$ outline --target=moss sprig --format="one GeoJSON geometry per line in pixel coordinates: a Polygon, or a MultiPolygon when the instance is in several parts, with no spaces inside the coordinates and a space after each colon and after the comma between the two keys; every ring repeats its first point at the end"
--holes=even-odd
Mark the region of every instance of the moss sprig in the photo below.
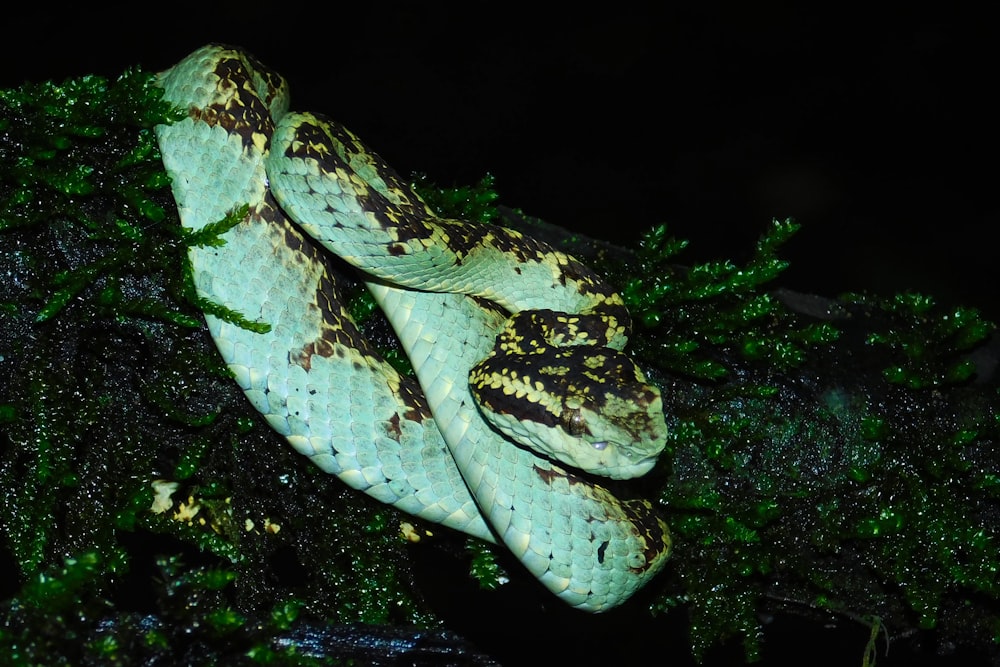
{"type": "Polygon", "coordinates": [[[984,319],[978,309],[960,306],[952,308],[941,307],[931,296],[910,292],[905,292],[886,298],[857,293],[843,295],[842,300],[851,305],[869,311],[876,311],[887,319],[886,325],[868,336],[866,343],[886,350],[894,363],[884,368],[883,375],[890,382],[914,389],[921,389],[966,381],[974,375],[976,368],[974,361],[963,354],[982,342],[997,329],[994,323],[984,319]]]}
{"type": "Polygon", "coordinates": [[[643,235],[638,248],[636,265],[625,270],[632,277],[625,282],[622,294],[635,319],[645,327],[645,339],[634,347],[637,355],[662,368],[704,379],[720,379],[729,372],[720,359],[725,352],[735,351],[746,359],[770,365],[778,370],[787,370],[802,364],[808,350],[836,339],[838,331],[827,323],[802,324],[789,317],[785,306],[763,289],[789,265],[776,252],[798,231],[799,225],[789,220],[781,222],[774,220],[758,241],[750,259],[742,267],[729,260],[707,262],[687,268],[674,264],[674,259],[688,244],[668,235],[665,226],[655,227],[643,235]]]}

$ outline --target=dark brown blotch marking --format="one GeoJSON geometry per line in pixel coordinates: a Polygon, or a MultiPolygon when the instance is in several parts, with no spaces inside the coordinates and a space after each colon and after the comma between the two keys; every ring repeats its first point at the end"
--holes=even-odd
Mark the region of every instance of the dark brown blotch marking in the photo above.
{"type": "Polygon", "coordinates": [[[391,416],[386,425],[387,427],[387,436],[399,443],[403,432],[400,427],[400,417],[398,413],[391,416]]]}
{"type": "Polygon", "coordinates": [[[595,486],[583,478],[568,472],[551,468],[542,468],[537,465],[533,465],[534,472],[550,487],[559,478],[565,479],[570,486],[580,484],[590,486],[595,486]]]}
{"type": "Polygon", "coordinates": [[[635,529],[636,534],[645,546],[643,553],[645,560],[643,566],[636,568],[630,568],[633,572],[642,573],[646,571],[656,563],[660,558],[668,553],[671,547],[671,538],[665,525],[658,518],[649,502],[644,500],[631,500],[620,503],[626,516],[635,529]]]}

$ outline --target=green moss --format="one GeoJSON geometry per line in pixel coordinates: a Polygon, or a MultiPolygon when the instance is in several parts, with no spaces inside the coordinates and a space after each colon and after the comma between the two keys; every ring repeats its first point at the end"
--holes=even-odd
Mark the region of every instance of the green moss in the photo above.
{"type": "Polygon", "coordinates": [[[242,664],[241,655],[263,664],[278,665],[342,664],[334,659],[304,658],[295,643],[278,644],[274,641],[298,615],[299,606],[293,603],[278,604],[273,615],[252,621],[227,604],[237,578],[231,570],[186,566],[172,558],[160,559],[157,597],[163,601],[160,617],[123,612],[109,612],[108,601],[100,595],[103,566],[98,556],[92,553],[66,560],[63,567],[41,574],[24,586],[16,598],[16,603],[0,607],[0,646],[7,666],[18,667],[42,664],[207,664],[242,664]],[[100,626],[95,628],[93,618],[100,618],[100,626]]]}
{"type": "Polygon", "coordinates": [[[847,303],[876,311],[889,320],[890,325],[881,330],[871,332],[867,340],[868,344],[886,348],[893,363],[882,370],[888,381],[915,389],[961,382],[969,379],[976,372],[973,360],[961,355],[985,340],[996,328],[992,322],[984,320],[978,310],[965,307],[946,309],[939,308],[931,297],[912,293],[903,293],[887,299],[858,294],[848,294],[841,298],[847,303]]]}
{"type": "Polygon", "coordinates": [[[499,217],[496,205],[499,196],[495,188],[495,179],[491,174],[484,175],[475,185],[445,188],[434,184],[426,175],[418,174],[413,177],[411,185],[428,205],[441,216],[451,218],[487,223],[497,222],[499,217]]]}
{"type": "Polygon", "coordinates": [[[498,561],[494,547],[486,543],[476,540],[468,540],[467,547],[472,556],[470,564],[470,575],[479,582],[480,586],[486,590],[495,590],[509,579],[508,574],[498,561]]]}
{"type": "Polygon", "coordinates": [[[0,92],[0,112],[5,130],[0,139],[0,223],[12,277],[1,298],[17,335],[6,341],[15,371],[3,394],[12,418],[5,434],[9,446],[0,460],[0,479],[9,499],[1,517],[6,544],[26,577],[51,563],[57,554],[96,550],[106,567],[127,568],[113,530],[133,526],[151,498],[149,486],[163,453],[161,438],[179,427],[211,422],[217,414],[188,400],[205,365],[191,330],[201,324],[200,314],[183,298],[188,291],[181,271],[188,244],[179,226],[167,222],[172,203],[151,127],[178,116],[162,102],[150,76],[133,69],[112,82],[87,76],[60,84],[43,83],[0,92]],[[162,342],[174,352],[171,362],[158,367],[143,355],[162,342]],[[140,398],[160,408],[154,418],[141,418],[140,398]]]}
{"type": "MultiPolygon", "coordinates": [[[[755,618],[766,591],[778,574],[783,587],[807,591],[829,609],[864,609],[902,626],[909,613],[918,627],[967,633],[966,616],[953,610],[959,599],[997,600],[997,527],[985,520],[995,506],[996,390],[981,390],[969,383],[976,368],[972,358],[962,355],[982,343],[995,328],[971,308],[939,309],[931,299],[910,294],[884,299],[854,295],[809,311],[825,317],[796,312],[766,286],[785,267],[774,252],[798,228],[790,223],[773,223],[745,268],[718,261],[686,268],[673,264],[684,245],[657,228],[645,236],[635,262],[620,270],[639,277],[627,282],[625,297],[647,331],[634,345],[655,376],[669,383],[666,412],[671,421],[669,472],[660,499],[678,542],[673,562],[676,580],[653,607],[661,612],[687,601],[693,652],[699,657],[726,637],[743,637],[748,660],[758,656],[760,629],[755,618]],[[845,563],[854,559],[904,595],[851,588],[857,575],[845,563]]],[[[983,638],[996,621],[997,612],[980,609],[976,632],[983,638]]]]}
{"type": "Polygon", "coordinates": [[[54,664],[53,656],[66,655],[75,663],[79,646],[66,646],[66,638],[78,638],[76,631],[87,614],[99,612],[99,605],[93,595],[94,582],[101,569],[100,557],[93,553],[88,553],[76,558],[67,559],[59,569],[38,573],[25,582],[15,603],[6,602],[0,609],[0,651],[11,666],[54,664]]]}
{"type": "Polygon", "coordinates": [[[800,228],[795,222],[775,220],[758,242],[753,257],[741,267],[729,261],[710,262],[688,268],[674,264],[674,256],[688,245],[667,235],[665,226],[656,227],[643,236],[636,261],[619,270],[624,286],[622,294],[635,319],[657,335],[643,337],[632,344],[635,354],[672,371],[704,379],[719,379],[727,374],[727,369],[716,360],[720,353],[735,353],[750,361],[769,364],[776,370],[789,370],[800,365],[809,349],[835,341],[839,331],[828,323],[803,323],[793,318],[774,296],[760,289],[787,268],[787,262],[777,257],[776,250],[800,228]],[[661,325],[670,322],[669,330],[661,325]]]}

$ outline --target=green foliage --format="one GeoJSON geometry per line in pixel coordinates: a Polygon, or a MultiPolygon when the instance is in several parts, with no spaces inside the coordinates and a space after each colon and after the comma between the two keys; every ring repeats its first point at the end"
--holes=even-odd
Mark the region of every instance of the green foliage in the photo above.
{"type": "Polygon", "coordinates": [[[623,296],[635,319],[655,334],[633,344],[636,355],[671,371],[703,379],[720,379],[728,373],[718,358],[721,354],[735,353],[750,361],[767,364],[782,372],[801,365],[809,349],[836,340],[839,332],[827,323],[803,324],[790,316],[786,308],[762,288],[787,268],[787,262],[778,258],[775,251],[800,228],[795,222],[775,220],[758,241],[753,255],[744,267],[727,260],[710,262],[687,268],[674,264],[674,257],[688,244],[668,236],[665,226],[656,227],[644,234],[639,247],[637,261],[623,271],[631,277],[624,282],[623,296]]]}
{"type": "Polygon", "coordinates": [[[176,252],[153,253],[164,249],[158,233],[166,216],[163,196],[168,180],[161,166],[152,127],[158,122],[178,116],[161,100],[162,93],[152,85],[150,76],[131,69],[113,82],[91,75],[60,84],[42,83],[0,92],[0,116],[4,132],[0,136],[0,230],[33,228],[41,244],[50,236],[62,235],[67,251],[47,257],[26,251],[23,259],[34,273],[48,277],[48,282],[34,287],[42,303],[35,316],[40,323],[49,320],[72,302],[87,298],[101,315],[112,313],[168,319],[194,327],[195,319],[163,308],[162,302],[128,296],[129,282],[139,275],[176,266],[176,252]]]}
{"type": "Polygon", "coordinates": [[[211,567],[191,567],[174,558],[160,558],[156,564],[159,574],[155,596],[159,612],[158,616],[112,611],[110,601],[101,595],[103,563],[93,552],[65,560],[63,566],[39,574],[24,585],[14,601],[0,606],[0,652],[9,667],[63,664],[131,665],[136,664],[233,664],[234,655],[240,664],[251,664],[239,658],[244,656],[254,663],[289,666],[342,664],[338,660],[306,657],[295,643],[275,641],[301,613],[301,605],[294,602],[277,603],[270,614],[252,621],[226,603],[238,578],[233,571],[211,567]],[[101,618],[101,626],[94,628],[94,618],[101,618]]]}
{"type": "MultiPolygon", "coordinates": [[[[86,226],[87,217],[76,203],[77,196],[115,188],[127,205],[142,217],[155,222],[164,219],[164,210],[147,195],[167,183],[163,171],[152,168],[149,158],[156,150],[151,128],[171,113],[151,84],[149,77],[136,70],[129,70],[112,84],[102,77],[87,76],[58,85],[47,83],[0,91],[0,130],[4,139],[0,147],[0,179],[6,192],[0,206],[0,229],[37,223],[50,216],[54,205],[86,226]],[[138,140],[122,153],[110,169],[99,171],[87,161],[87,151],[99,142],[105,142],[123,123],[139,128],[138,140]],[[115,115],[122,108],[134,109],[136,113],[125,120],[115,115]],[[129,184],[122,182],[126,172],[129,184]],[[130,171],[138,167],[142,173],[130,171]]],[[[128,222],[116,219],[115,224],[90,229],[95,233],[134,234],[138,231],[128,222]]]]}
{"type": "Polygon", "coordinates": [[[188,426],[214,421],[216,412],[177,408],[178,390],[193,394],[191,376],[204,372],[207,357],[191,349],[190,331],[202,321],[195,310],[178,302],[185,291],[179,268],[185,261],[186,247],[176,225],[165,224],[171,200],[151,127],[177,117],[164,103],[150,76],[133,69],[112,82],[92,75],[60,84],[43,83],[0,92],[0,225],[5,265],[11,277],[0,293],[10,337],[3,354],[13,369],[0,394],[9,416],[0,464],[0,485],[6,498],[0,516],[5,548],[16,558],[22,577],[31,577],[65,553],[94,553],[101,567],[127,570],[127,562],[115,538],[115,529],[131,529],[152,498],[148,485],[163,444],[150,434],[168,435],[177,424],[188,426]],[[170,342],[176,361],[144,374],[145,361],[126,356],[167,330],[175,333],[170,342]],[[141,397],[162,408],[158,419],[134,421],[136,400],[141,397]],[[134,383],[117,384],[108,369],[123,365],[136,371],[134,383]]]}
{"type": "MultiPolygon", "coordinates": [[[[997,439],[997,394],[968,385],[977,368],[969,353],[995,330],[973,308],[939,308],[927,297],[905,293],[888,299],[850,294],[825,309],[825,320],[794,312],[766,288],[785,266],[775,252],[797,229],[796,224],[774,222],[745,267],[718,261],[686,268],[672,262],[687,243],[670,238],[661,226],[644,235],[635,263],[621,270],[635,277],[625,282],[624,297],[646,333],[632,344],[649,367],[664,376],[666,412],[671,421],[669,472],[660,497],[677,541],[672,576],[675,580],[653,606],[658,611],[687,606],[693,652],[698,658],[726,637],[743,637],[748,660],[757,657],[761,630],[755,616],[770,581],[779,571],[784,587],[800,585],[822,606],[832,611],[862,608],[900,624],[892,594],[851,590],[856,573],[843,569],[846,553],[904,593],[904,603],[920,627],[966,632],[970,621],[950,610],[967,598],[998,599],[998,534],[979,519],[996,508],[996,464],[991,455],[997,439]]],[[[972,623],[981,637],[988,635],[999,616],[981,613],[972,623]]]]}
{"type": "Polygon", "coordinates": [[[505,583],[508,579],[507,573],[497,560],[494,546],[477,540],[468,540],[467,547],[472,556],[470,567],[470,575],[477,580],[482,588],[486,590],[495,590],[505,583]]]}
{"type": "Polygon", "coordinates": [[[434,185],[425,174],[418,174],[413,177],[411,186],[431,208],[442,217],[487,223],[497,222],[498,216],[496,202],[499,196],[494,188],[495,180],[491,174],[484,175],[475,185],[446,188],[434,185]]]}
{"type": "Polygon", "coordinates": [[[876,311],[889,319],[892,324],[883,330],[871,332],[867,340],[868,344],[886,348],[893,363],[882,371],[888,381],[914,389],[920,389],[965,381],[973,375],[976,366],[972,360],[962,355],[986,339],[996,328],[995,324],[983,319],[977,309],[964,307],[941,309],[930,296],[904,292],[887,299],[858,294],[849,294],[842,297],[845,302],[870,310],[876,311]]]}
{"type": "MultiPolygon", "coordinates": [[[[38,572],[24,584],[16,601],[4,603],[0,608],[0,654],[5,655],[5,663],[15,667],[45,664],[56,664],[55,656],[63,656],[66,664],[77,663],[80,647],[74,642],[68,642],[88,614],[100,612],[101,601],[94,597],[94,582],[102,568],[99,555],[91,552],[76,558],[67,558],[61,566],[50,571],[38,572]]],[[[95,646],[96,652],[105,657],[109,654],[107,646],[95,646]]]]}

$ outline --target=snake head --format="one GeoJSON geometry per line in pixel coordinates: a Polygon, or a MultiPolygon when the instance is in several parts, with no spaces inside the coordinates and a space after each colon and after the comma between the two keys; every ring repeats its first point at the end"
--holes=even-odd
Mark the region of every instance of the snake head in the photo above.
{"type": "Polygon", "coordinates": [[[572,346],[513,356],[492,356],[474,367],[470,375],[470,387],[486,420],[514,441],[543,455],[593,474],[618,479],[637,477],[649,472],[666,443],[667,433],[660,390],[649,383],[628,355],[606,347],[572,346]]]}

